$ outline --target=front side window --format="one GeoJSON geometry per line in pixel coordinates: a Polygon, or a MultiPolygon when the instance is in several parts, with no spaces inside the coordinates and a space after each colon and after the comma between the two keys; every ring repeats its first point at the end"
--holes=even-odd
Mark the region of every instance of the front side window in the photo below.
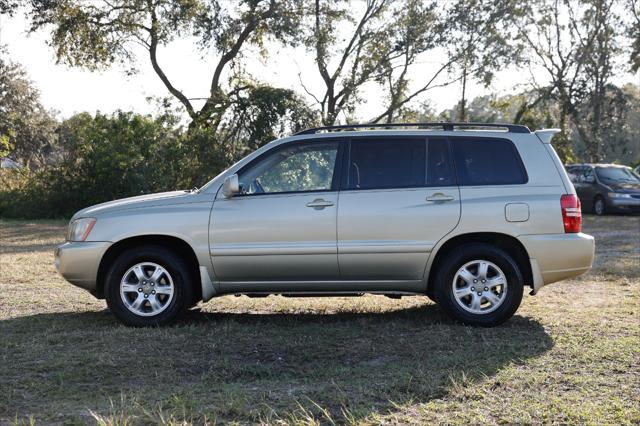
{"type": "Polygon", "coordinates": [[[374,189],[416,187],[425,185],[426,151],[426,144],[424,139],[390,139],[355,140],[351,141],[351,149],[349,159],[347,189],[374,189]]]}
{"type": "Polygon", "coordinates": [[[584,173],[582,178],[582,182],[589,183],[591,183],[595,182],[595,178],[593,168],[588,166],[584,168],[584,173]]]}
{"type": "Polygon", "coordinates": [[[239,179],[241,187],[241,192],[245,195],[319,191],[331,190],[338,149],[338,142],[317,142],[313,143],[291,145],[281,149],[275,148],[275,152],[266,154],[246,170],[239,173],[239,179]]]}
{"type": "Polygon", "coordinates": [[[459,185],[499,185],[522,184],[526,183],[528,179],[520,157],[515,147],[511,141],[503,139],[479,138],[452,138],[452,143],[459,185]]]}

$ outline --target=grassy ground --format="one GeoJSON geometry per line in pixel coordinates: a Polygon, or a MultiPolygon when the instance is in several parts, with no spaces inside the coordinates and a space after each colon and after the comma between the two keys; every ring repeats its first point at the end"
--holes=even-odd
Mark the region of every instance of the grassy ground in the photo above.
{"type": "Polygon", "coordinates": [[[585,231],[597,237],[597,261],[591,274],[545,288],[535,297],[526,296],[517,315],[503,327],[491,329],[470,328],[450,322],[426,297],[407,297],[397,301],[382,297],[306,299],[227,297],[212,300],[175,327],[155,329],[132,329],[119,326],[100,301],[64,282],[53,267],[52,248],[63,239],[64,224],[57,222],[0,222],[0,423],[215,423],[324,423],[397,424],[434,422],[459,423],[547,423],[640,424],[640,218],[616,216],[604,218],[586,217],[585,231]]]}

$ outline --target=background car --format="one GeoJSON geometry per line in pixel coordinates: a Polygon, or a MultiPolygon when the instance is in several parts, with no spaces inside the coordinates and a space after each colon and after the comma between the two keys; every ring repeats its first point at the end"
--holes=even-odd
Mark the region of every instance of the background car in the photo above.
{"type": "Polygon", "coordinates": [[[567,172],[574,186],[582,204],[583,210],[592,212],[598,215],[615,212],[640,212],[640,176],[633,171],[630,167],[611,164],[574,164],[566,166],[567,172]]]}

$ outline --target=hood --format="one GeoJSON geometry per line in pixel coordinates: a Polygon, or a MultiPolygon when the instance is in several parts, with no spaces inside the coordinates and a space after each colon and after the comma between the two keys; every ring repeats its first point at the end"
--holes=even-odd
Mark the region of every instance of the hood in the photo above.
{"type": "Polygon", "coordinates": [[[112,211],[137,208],[149,207],[161,205],[183,204],[184,203],[194,202],[199,193],[184,191],[170,191],[126,198],[103,203],[88,207],[77,212],[73,215],[72,219],[83,217],[95,217],[112,211]]]}
{"type": "Polygon", "coordinates": [[[623,193],[640,193],[640,183],[624,182],[618,183],[608,183],[607,186],[611,188],[613,191],[623,193]]]}

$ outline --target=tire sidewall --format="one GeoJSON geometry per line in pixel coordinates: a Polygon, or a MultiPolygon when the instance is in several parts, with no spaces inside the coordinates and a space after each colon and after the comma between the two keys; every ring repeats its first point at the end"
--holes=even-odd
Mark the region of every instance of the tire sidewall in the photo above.
{"type": "Polygon", "coordinates": [[[594,205],[594,213],[599,216],[605,215],[606,211],[606,203],[603,197],[599,196],[595,198],[594,205]],[[602,208],[600,212],[599,212],[597,207],[599,202],[603,203],[602,204],[602,208]]]}
{"type": "Polygon", "coordinates": [[[513,258],[502,250],[487,244],[469,244],[454,250],[445,261],[438,273],[435,288],[435,295],[438,303],[444,311],[454,318],[468,325],[491,326],[499,325],[509,319],[517,310],[522,300],[524,284],[522,274],[513,258]],[[464,264],[474,260],[485,260],[493,263],[499,267],[505,275],[507,282],[507,291],[505,299],[497,309],[487,314],[474,314],[463,309],[457,302],[453,293],[452,283],[456,273],[464,264]]]}
{"type": "Polygon", "coordinates": [[[105,295],[109,308],[119,320],[128,325],[137,326],[146,326],[163,325],[174,321],[185,312],[193,298],[193,291],[189,271],[183,259],[169,250],[159,246],[146,246],[129,249],[125,251],[117,258],[109,269],[105,283],[105,295]],[[172,278],[174,286],[174,295],[167,308],[157,315],[149,317],[139,316],[132,312],[125,306],[120,294],[120,282],[126,271],[134,265],[142,262],[153,262],[165,268],[172,278]]]}

